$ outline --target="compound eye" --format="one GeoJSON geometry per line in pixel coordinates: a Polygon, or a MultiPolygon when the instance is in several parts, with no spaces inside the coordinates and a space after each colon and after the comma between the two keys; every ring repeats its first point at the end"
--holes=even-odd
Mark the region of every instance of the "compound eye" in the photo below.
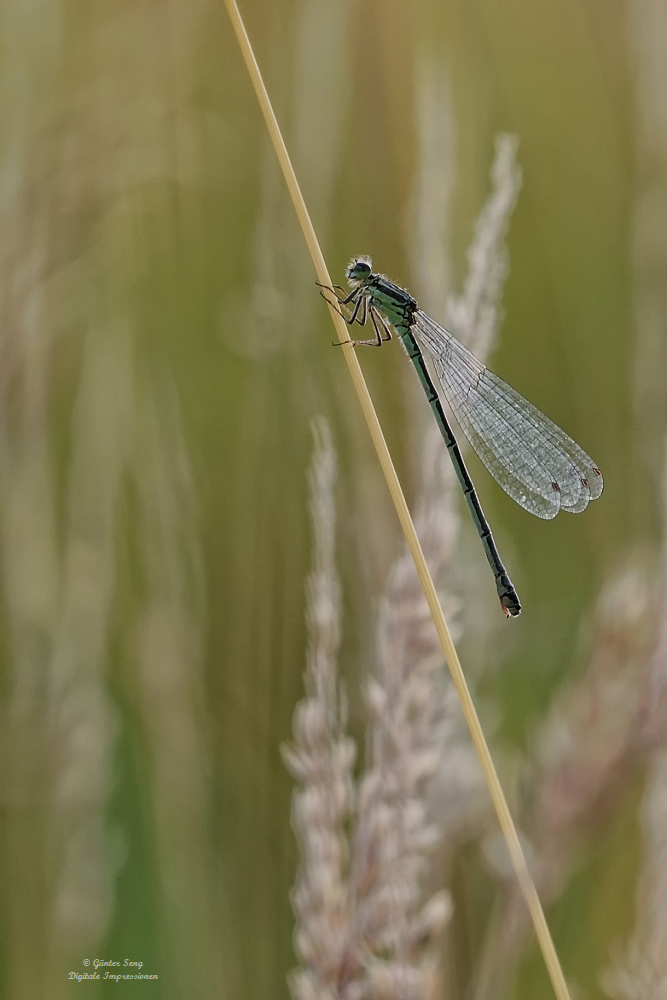
{"type": "Polygon", "coordinates": [[[372,274],[372,266],[370,261],[366,259],[358,258],[352,260],[348,266],[346,273],[347,278],[354,282],[362,282],[372,274]]]}

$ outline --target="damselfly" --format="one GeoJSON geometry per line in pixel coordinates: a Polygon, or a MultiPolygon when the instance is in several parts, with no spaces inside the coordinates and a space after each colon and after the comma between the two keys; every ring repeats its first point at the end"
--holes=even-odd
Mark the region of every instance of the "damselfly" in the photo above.
{"type": "Polygon", "coordinates": [[[522,507],[541,518],[551,519],[562,509],[574,513],[583,511],[590,502],[602,494],[603,478],[599,468],[569,436],[517,392],[490,371],[450,333],[421,310],[413,297],[405,290],[374,270],[369,257],[356,257],[345,272],[351,290],[348,295],[335,294],[339,308],[348,325],[365,325],[370,318],[375,338],[351,342],[356,345],[380,346],[391,338],[394,328],[417,372],[453,462],[456,473],[494,575],[501,606],[506,616],[516,617],[521,611],[520,601],[501,560],[481,505],[419,346],[427,350],[445,398],[470,444],[500,486],[522,507]]]}

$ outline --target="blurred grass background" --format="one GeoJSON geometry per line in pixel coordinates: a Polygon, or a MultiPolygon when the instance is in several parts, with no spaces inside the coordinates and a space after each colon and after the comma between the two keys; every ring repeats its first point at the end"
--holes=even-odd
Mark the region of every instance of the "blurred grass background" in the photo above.
{"type": "MultiPolygon", "coordinates": [[[[293,957],[289,893],[298,859],[289,823],[291,784],[278,755],[302,688],[305,643],[304,586],[310,547],[306,486],[311,416],[324,412],[332,425],[341,467],[339,553],[345,605],[342,668],[348,680],[357,735],[363,726],[356,685],[372,654],[374,613],[388,567],[401,546],[397,526],[330,324],[223,6],[202,0],[181,4],[3,0],[0,195],[0,464],[2,607],[2,997],[126,996],[283,998],[293,957]],[[157,983],[70,983],[66,973],[95,958],[140,960],[157,983]]],[[[481,691],[496,722],[496,746],[529,750],[534,729],[561,685],[582,670],[587,622],[603,582],[636,547],[658,545],[665,414],[665,174],[667,127],[659,0],[415,1],[246,0],[241,9],[331,271],[338,281],[351,254],[370,253],[377,267],[420,294],[414,256],[419,79],[422,66],[436,64],[446,83],[451,134],[442,180],[453,189],[444,284],[460,286],[474,219],[486,198],[495,135],[515,132],[525,182],[510,227],[506,315],[492,367],[577,439],[605,472],[605,493],[583,516],[543,523],[519,510],[471,457],[472,471],[526,611],[508,626],[482,597],[462,642],[465,667],[492,655],[481,691]]],[[[602,996],[598,980],[612,945],[632,928],[643,772],[636,767],[550,916],[564,967],[590,997],[602,996]]],[[[415,409],[410,369],[396,346],[361,357],[403,484],[415,497],[415,409]]],[[[472,847],[456,864],[471,931],[460,931],[459,966],[473,963],[490,892],[480,859],[472,847]]],[[[550,995],[538,954],[529,952],[510,995],[550,995]]]]}

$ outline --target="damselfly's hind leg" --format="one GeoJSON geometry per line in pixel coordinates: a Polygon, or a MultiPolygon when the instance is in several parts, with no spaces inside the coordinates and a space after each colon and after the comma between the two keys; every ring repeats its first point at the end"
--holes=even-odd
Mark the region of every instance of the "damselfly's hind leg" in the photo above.
{"type": "Polygon", "coordinates": [[[392,335],[390,327],[384,318],[375,308],[371,306],[370,311],[371,318],[375,331],[381,342],[387,342],[392,339],[392,335]],[[378,321],[386,336],[382,336],[378,329],[378,321]]]}
{"type": "Polygon", "coordinates": [[[368,303],[368,299],[365,296],[357,300],[354,311],[350,317],[342,316],[350,326],[355,322],[361,326],[365,326],[369,315],[376,335],[374,339],[362,340],[351,340],[352,346],[367,346],[380,347],[382,343],[392,338],[391,334],[382,321],[382,319],[368,303]],[[378,319],[388,336],[383,337],[377,321],[378,319]]]}
{"type": "Polygon", "coordinates": [[[357,321],[362,327],[366,322],[369,314],[375,334],[375,338],[366,340],[356,340],[352,342],[356,346],[367,346],[380,347],[385,342],[391,338],[391,333],[385,326],[380,315],[376,313],[373,307],[368,307],[367,299],[364,298],[364,305],[363,318],[358,318],[357,321]],[[388,335],[384,337],[378,324],[378,318],[380,321],[380,325],[388,335]]]}

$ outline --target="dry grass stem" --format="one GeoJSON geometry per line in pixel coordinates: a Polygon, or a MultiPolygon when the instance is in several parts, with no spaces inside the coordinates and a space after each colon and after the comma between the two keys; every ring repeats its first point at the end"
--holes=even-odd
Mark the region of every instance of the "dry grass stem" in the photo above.
{"type": "MultiPolygon", "coordinates": [[[[336,309],[331,308],[331,315],[340,341],[345,342],[342,350],[405,536],[417,569],[448,665],[483,768],[521,889],[531,914],[540,946],[557,996],[561,1000],[569,1000],[568,990],[538,896],[527,866],[515,828],[445,619],[401,487],[344,321],[336,309]]],[[[237,6],[234,0],[225,0],[235,33],[290,193],[319,281],[330,287],[331,280],[293,168],[237,6]]]]}
{"type": "MultiPolygon", "coordinates": [[[[442,674],[442,651],[413,561],[407,551],[393,565],[381,607],[378,629],[378,665],[366,689],[370,720],[365,774],[361,778],[355,814],[350,770],[354,751],[344,733],[336,675],[340,596],[334,564],[334,455],[327,425],[320,419],[314,424],[315,450],[311,475],[311,506],[315,543],[315,565],[308,582],[309,649],[305,701],[296,709],[294,746],[283,753],[290,769],[304,787],[294,798],[294,824],[302,849],[303,861],[293,898],[298,923],[296,946],[303,965],[292,977],[292,993],[299,998],[328,994],[345,998],[434,996],[438,961],[432,945],[450,912],[449,894],[441,888],[424,901],[429,855],[444,837],[470,824],[472,816],[488,810],[481,771],[465,728],[453,685],[442,674]],[[346,824],[354,818],[349,870],[346,824]]],[[[449,459],[436,428],[424,451],[423,478],[416,524],[435,578],[442,579],[452,562],[460,524],[457,513],[458,493],[449,459]]],[[[470,259],[477,271],[467,287],[484,288],[484,274],[505,273],[494,257],[503,260],[505,223],[499,224],[499,203],[510,211],[514,199],[505,195],[515,180],[514,144],[500,142],[492,174],[493,190],[482,213],[470,259]]],[[[498,302],[485,296],[484,309],[468,294],[468,337],[477,316],[499,316],[498,302]]],[[[458,610],[458,599],[446,593],[443,600],[452,615],[458,610]]],[[[497,297],[501,295],[502,281],[491,281],[497,297]]]]}

